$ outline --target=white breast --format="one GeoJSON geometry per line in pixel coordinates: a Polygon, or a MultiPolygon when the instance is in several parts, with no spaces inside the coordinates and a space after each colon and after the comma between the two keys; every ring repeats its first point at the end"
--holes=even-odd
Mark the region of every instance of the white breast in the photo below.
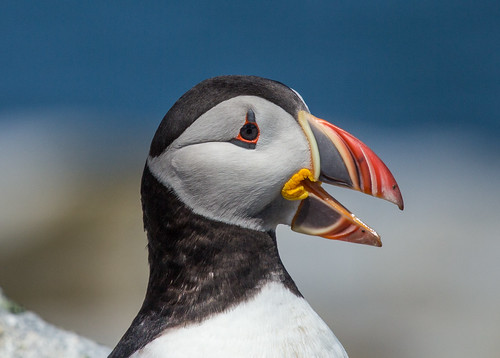
{"type": "Polygon", "coordinates": [[[142,349],[131,356],[135,358],[216,358],[234,357],[277,358],[289,357],[320,358],[326,357],[333,358],[341,357],[348,358],[345,350],[332,332],[304,299],[296,296],[279,283],[268,283],[254,298],[235,307],[225,312],[214,316],[198,324],[192,324],[181,328],[169,329],[142,349]]]}

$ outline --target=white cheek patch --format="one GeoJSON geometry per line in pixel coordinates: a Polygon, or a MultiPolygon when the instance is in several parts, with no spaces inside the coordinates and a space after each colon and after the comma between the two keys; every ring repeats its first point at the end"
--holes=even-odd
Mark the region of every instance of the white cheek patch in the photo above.
{"type": "Polygon", "coordinates": [[[309,144],[300,126],[294,118],[280,107],[262,98],[251,96],[241,96],[221,103],[203,115],[192,125],[159,156],[148,158],[148,166],[154,176],[163,184],[172,189],[181,200],[196,213],[211,219],[258,230],[274,229],[278,223],[290,224],[293,215],[299,203],[288,201],[281,197],[281,188],[295,172],[302,168],[310,168],[311,164],[309,144]],[[229,143],[244,122],[245,115],[249,108],[253,110],[260,129],[260,137],[255,149],[248,149],[229,143]]]}
{"type": "Polygon", "coordinates": [[[205,113],[189,126],[184,133],[171,144],[169,148],[173,149],[206,142],[227,142],[236,137],[240,130],[241,126],[245,123],[245,119],[248,108],[241,106],[234,106],[229,100],[221,103],[205,113]]]}

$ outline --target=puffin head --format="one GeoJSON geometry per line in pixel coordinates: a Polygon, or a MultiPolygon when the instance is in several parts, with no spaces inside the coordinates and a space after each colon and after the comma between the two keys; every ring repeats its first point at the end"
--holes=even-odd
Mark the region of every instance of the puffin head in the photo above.
{"type": "Polygon", "coordinates": [[[158,182],[173,192],[176,197],[195,213],[212,220],[260,231],[273,231],[278,224],[290,225],[297,232],[352,242],[381,246],[379,235],[346,209],[323,189],[322,183],[346,187],[391,201],[403,209],[403,200],[396,181],[384,163],[364,144],[353,136],[328,122],[314,117],[301,97],[296,91],[278,82],[254,76],[220,76],[203,81],[184,94],[165,115],[152,141],[146,168],[158,182]]]}

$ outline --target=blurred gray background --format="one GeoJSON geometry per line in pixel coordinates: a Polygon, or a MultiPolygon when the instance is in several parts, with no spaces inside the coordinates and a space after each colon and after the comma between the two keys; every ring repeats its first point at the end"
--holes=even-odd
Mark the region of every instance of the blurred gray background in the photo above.
{"type": "Polygon", "coordinates": [[[147,278],[146,239],[142,227],[139,191],[141,173],[152,136],[162,117],[179,96],[202,79],[223,74],[252,74],[279,80],[299,91],[315,116],[329,120],[363,140],[387,163],[402,189],[406,208],[402,213],[392,204],[337,187],[330,192],[382,236],[384,246],[379,249],[300,235],[280,226],[277,237],[283,261],[306,298],[332,328],[352,357],[498,357],[500,353],[500,238],[497,222],[500,209],[500,3],[496,1],[441,1],[361,1],[191,2],[169,5],[165,2],[63,2],[7,1],[0,4],[0,284],[6,294],[49,321],[113,347],[121,336],[142,304],[147,278]]]}

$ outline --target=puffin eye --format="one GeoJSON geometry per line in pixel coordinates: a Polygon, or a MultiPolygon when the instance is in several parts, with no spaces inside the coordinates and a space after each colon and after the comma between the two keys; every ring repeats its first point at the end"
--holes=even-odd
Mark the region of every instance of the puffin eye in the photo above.
{"type": "Polygon", "coordinates": [[[239,133],[236,138],[232,139],[230,142],[244,148],[251,149],[255,149],[256,144],[258,140],[260,133],[259,128],[255,120],[255,113],[250,108],[246,114],[245,123],[241,128],[239,133]]]}
{"type": "Polygon", "coordinates": [[[250,141],[252,141],[256,139],[259,133],[259,129],[255,123],[246,123],[240,130],[240,134],[243,139],[250,141]]]}

